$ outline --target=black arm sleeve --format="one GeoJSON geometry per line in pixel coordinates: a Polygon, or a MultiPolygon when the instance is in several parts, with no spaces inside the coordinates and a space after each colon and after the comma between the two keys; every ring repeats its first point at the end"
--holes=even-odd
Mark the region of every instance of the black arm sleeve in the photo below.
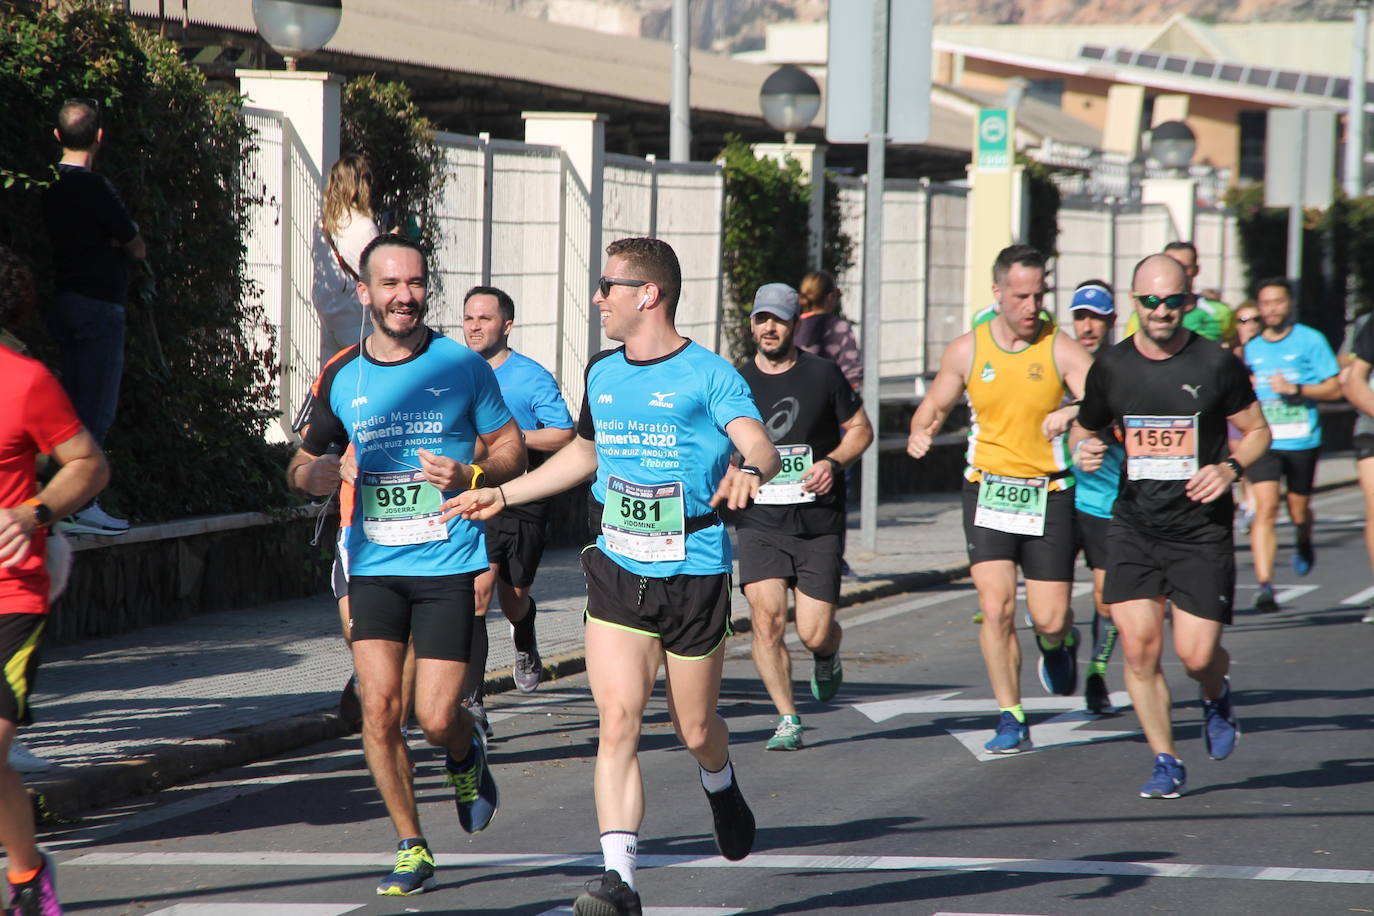
{"type": "Polygon", "coordinates": [[[313,395],[308,422],[301,447],[306,454],[316,457],[326,454],[334,445],[339,453],[349,444],[349,434],[330,406],[330,389],[335,376],[331,366],[326,367],[313,389],[313,395]]]}
{"type": "Polygon", "coordinates": [[[1114,419],[1107,396],[1110,371],[1102,358],[1093,363],[1087,374],[1084,386],[1084,395],[1077,419],[1080,426],[1092,432],[1097,432],[1111,425],[1114,419]]]}

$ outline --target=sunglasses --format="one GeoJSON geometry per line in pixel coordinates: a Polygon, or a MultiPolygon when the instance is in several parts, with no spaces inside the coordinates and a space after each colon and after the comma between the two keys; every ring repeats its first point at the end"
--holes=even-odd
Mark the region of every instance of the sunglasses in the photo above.
{"type": "Polygon", "coordinates": [[[1260,318],[1257,316],[1251,316],[1253,317],[1238,318],[1237,322],[1241,324],[1245,324],[1260,321],[1260,318]]]}
{"type": "Polygon", "coordinates": [[[1162,297],[1153,295],[1132,293],[1137,302],[1147,311],[1154,311],[1161,303],[1170,310],[1178,310],[1187,305],[1191,298],[1189,293],[1178,293],[1162,297]]]}
{"type": "Polygon", "coordinates": [[[597,287],[603,297],[609,296],[612,287],[617,285],[631,287],[641,287],[651,282],[646,280],[636,280],[602,276],[597,280],[597,287]]]}

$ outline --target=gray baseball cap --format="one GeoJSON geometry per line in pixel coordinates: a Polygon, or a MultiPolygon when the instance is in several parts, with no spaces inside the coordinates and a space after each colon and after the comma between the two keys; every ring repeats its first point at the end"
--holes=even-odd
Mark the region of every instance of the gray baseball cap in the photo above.
{"type": "Polygon", "coordinates": [[[795,289],[785,283],[770,283],[762,286],[756,292],[751,316],[762,312],[773,315],[784,321],[794,320],[799,315],[799,295],[795,289]]]}

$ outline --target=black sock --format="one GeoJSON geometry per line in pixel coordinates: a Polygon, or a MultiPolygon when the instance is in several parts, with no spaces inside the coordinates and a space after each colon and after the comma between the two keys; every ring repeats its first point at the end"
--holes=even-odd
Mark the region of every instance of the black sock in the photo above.
{"type": "Polygon", "coordinates": [[[535,621],[537,609],[533,599],[529,597],[527,613],[518,623],[513,624],[513,641],[517,652],[533,652],[537,644],[536,638],[535,621]]]}
{"type": "Polygon", "coordinates": [[[483,702],[485,674],[488,658],[488,636],[485,616],[474,617],[468,670],[463,689],[464,698],[477,703],[483,702]]]}

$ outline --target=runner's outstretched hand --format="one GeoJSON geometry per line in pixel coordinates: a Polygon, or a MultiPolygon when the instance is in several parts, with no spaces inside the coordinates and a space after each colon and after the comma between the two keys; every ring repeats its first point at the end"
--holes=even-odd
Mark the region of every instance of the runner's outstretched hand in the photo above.
{"type": "Polygon", "coordinates": [[[500,488],[489,487],[465,491],[443,502],[442,520],[446,522],[457,516],[469,520],[486,520],[495,516],[506,507],[500,488]]]}

